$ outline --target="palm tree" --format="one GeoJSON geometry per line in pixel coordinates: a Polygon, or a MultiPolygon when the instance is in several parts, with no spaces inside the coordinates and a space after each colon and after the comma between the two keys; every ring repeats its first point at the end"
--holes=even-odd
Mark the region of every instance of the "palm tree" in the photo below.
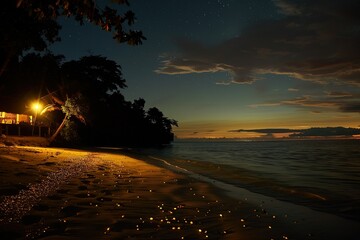
{"type": "Polygon", "coordinates": [[[67,121],[69,121],[71,117],[75,117],[76,118],[83,123],[86,124],[86,121],[84,116],[87,111],[87,107],[84,103],[84,100],[81,94],[79,93],[72,97],[67,96],[65,101],[63,101],[50,92],[49,94],[50,96],[53,102],[53,103],[48,105],[44,108],[40,114],[41,115],[48,112],[55,111],[61,111],[65,114],[63,119],[61,123],[58,127],[54,134],[50,137],[49,142],[52,143],[61,131],[65,125],[67,121]]]}
{"type": "Polygon", "coordinates": [[[153,136],[160,143],[170,143],[173,139],[172,126],[178,126],[178,122],[176,120],[170,119],[164,116],[164,115],[160,110],[155,107],[152,107],[154,108],[150,108],[147,112],[147,116],[146,117],[152,126],[154,133],[157,137],[153,136]]]}
{"type": "Polygon", "coordinates": [[[90,105],[94,106],[100,101],[106,102],[110,95],[120,96],[120,89],[126,87],[125,80],[123,79],[120,66],[116,62],[101,56],[87,56],[79,59],[63,63],[60,70],[61,80],[61,87],[56,92],[60,92],[63,97],[58,97],[54,92],[52,93],[48,92],[52,103],[45,107],[42,113],[54,111],[62,111],[65,115],[61,123],[49,140],[51,142],[55,139],[68,121],[73,117],[77,118],[81,122],[85,124],[85,116],[90,105]]]}

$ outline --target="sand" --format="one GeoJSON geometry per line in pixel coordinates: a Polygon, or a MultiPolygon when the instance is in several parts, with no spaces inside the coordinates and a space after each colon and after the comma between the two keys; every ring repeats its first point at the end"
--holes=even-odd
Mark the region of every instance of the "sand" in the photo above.
{"type": "Polygon", "coordinates": [[[153,163],[122,154],[96,150],[88,151],[41,147],[15,146],[2,145],[0,149],[0,239],[190,239],[322,239],[306,229],[297,228],[299,222],[289,221],[285,215],[275,215],[271,213],[260,204],[247,201],[246,191],[241,196],[231,197],[224,191],[203,179],[178,171],[165,168],[153,163]]]}

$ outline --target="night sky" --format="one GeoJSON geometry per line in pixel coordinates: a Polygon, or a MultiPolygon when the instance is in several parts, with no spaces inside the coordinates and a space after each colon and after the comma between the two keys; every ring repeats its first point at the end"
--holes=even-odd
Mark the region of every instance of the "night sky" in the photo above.
{"type": "MultiPolygon", "coordinates": [[[[121,64],[128,87],[122,91],[128,101],[141,97],[145,99],[147,108],[156,106],[167,116],[179,121],[179,128],[174,129],[177,137],[239,137],[254,136],[249,132],[241,133],[230,130],[241,129],[268,128],[300,128],[342,126],[347,127],[360,127],[360,26],[360,1],[304,0],[195,0],[132,0],[129,8],[135,12],[137,19],[135,29],[142,30],[147,39],[142,46],[130,46],[118,43],[112,39],[112,35],[90,24],[80,25],[72,19],[60,19],[62,41],[52,45],[51,49],[56,53],[65,55],[67,60],[76,59],[85,55],[103,55],[121,64]]],[[[114,6],[119,9],[126,10],[123,6],[118,7],[114,6]]]]}

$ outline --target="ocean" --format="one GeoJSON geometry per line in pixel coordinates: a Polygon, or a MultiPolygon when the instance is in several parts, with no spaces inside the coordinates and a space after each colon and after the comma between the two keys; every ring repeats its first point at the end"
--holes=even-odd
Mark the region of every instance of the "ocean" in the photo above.
{"type": "Polygon", "coordinates": [[[360,140],[302,140],[280,141],[222,141],[218,140],[210,141],[178,141],[167,147],[158,149],[143,149],[141,153],[158,160],[162,160],[169,164],[194,172],[212,179],[280,200],[308,207],[315,210],[329,213],[353,220],[360,221],[360,140]]]}

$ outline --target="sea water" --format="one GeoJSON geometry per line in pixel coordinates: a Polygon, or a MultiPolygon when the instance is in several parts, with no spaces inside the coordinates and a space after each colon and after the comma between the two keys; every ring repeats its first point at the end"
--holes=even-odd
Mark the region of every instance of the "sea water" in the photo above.
{"type": "Polygon", "coordinates": [[[360,221],[360,140],[303,140],[281,141],[217,141],[176,141],[169,147],[158,149],[149,149],[143,150],[146,155],[167,161],[169,163],[192,171],[219,181],[234,185],[245,189],[281,200],[290,202],[355,220],[360,221]]]}

